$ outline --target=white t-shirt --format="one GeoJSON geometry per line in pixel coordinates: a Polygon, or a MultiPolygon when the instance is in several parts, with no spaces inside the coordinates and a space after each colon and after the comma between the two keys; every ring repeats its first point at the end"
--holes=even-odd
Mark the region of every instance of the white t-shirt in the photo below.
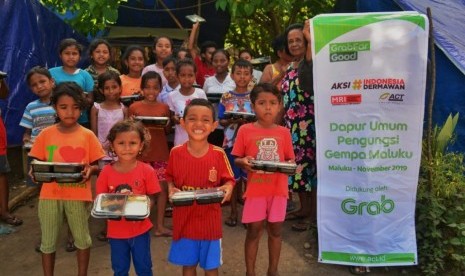
{"type": "MultiPolygon", "coordinates": [[[[180,117],[183,117],[184,110],[186,106],[192,99],[199,98],[207,99],[205,92],[199,88],[195,88],[194,92],[190,96],[185,96],[181,94],[179,88],[170,93],[169,92],[168,101],[168,105],[171,111],[176,115],[180,117]]],[[[186,131],[182,127],[179,123],[175,127],[175,131],[174,146],[176,146],[184,143],[188,140],[188,136],[186,131]]]]}
{"type": "Polygon", "coordinates": [[[234,90],[236,86],[235,83],[230,76],[230,74],[229,73],[221,84],[216,77],[217,76],[213,76],[206,78],[203,88],[206,94],[213,93],[223,93],[234,90]]]}

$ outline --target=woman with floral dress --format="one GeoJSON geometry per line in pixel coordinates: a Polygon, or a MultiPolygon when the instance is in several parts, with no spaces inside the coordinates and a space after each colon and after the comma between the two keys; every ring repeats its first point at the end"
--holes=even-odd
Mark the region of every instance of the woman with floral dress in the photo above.
{"type": "Polygon", "coordinates": [[[282,86],[282,90],[284,97],[284,119],[286,126],[290,129],[296,158],[297,168],[297,173],[289,178],[289,189],[298,193],[300,202],[300,209],[288,214],[287,220],[300,219],[300,221],[292,226],[292,229],[296,231],[304,231],[309,229],[311,225],[316,223],[316,154],[314,108],[313,79],[312,72],[310,34],[309,21],[307,20],[304,25],[300,24],[294,24],[288,27],[285,32],[286,42],[286,52],[292,56],[295,60],[290,65],[283,80],[282,86]]]}

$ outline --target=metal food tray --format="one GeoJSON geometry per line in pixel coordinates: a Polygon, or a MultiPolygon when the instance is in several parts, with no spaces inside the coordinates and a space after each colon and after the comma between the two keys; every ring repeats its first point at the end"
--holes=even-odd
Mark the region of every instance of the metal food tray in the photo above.
{"type": "Polygon", "coordinates": [[[264,161],[256,160],[252,160],[252,169],[257,170],[262,170],[266,172],[279,172],[287,174],[295,174],[297,166],[295,163],[282,162],[264,161]]]}
{"type": "Polygon", "coordinates": [[[220,101],[223,94],[224,93],[206,93],[207,98],[210,102],[214,103],[218,103],[220,101]]]}
{"type": "Polygon", "coordinates": [[[150,124],[164,126],[168,125],[169,119],[168,117],[162,117],[144,116],[135,116],[135,119],[140,121],[145,124],[150,124]]]}
{"type": "Polygon", "coordinates": [[[37,160],[33,160],[31,163],[32,168],[33,172],[48,172],[53,173],[51,172],[58,173],[79,173],[83,171],[85,165],[81,163],[73,163],[51,162],[46,162],[37,160]]]}
{"type": "Polygon", "coordinates": [[[80,173],[63,173],[43,172],[33,172],[34,177],[36,181],[41,182],[52,182],[54,181],[58,183],[80,183],[83,179],[83,175],[80,173]]]}
{"type": "Polygon", "coordinates": [[[232,119],[237,119],[241,118],[247,120],[254,120],[256,117],[254,113],[242,112],[237,112],[227,111],[225,112],[224,113],[224,117],[225,119],[229,119],[234,118],[232,119]]]}
{"type": "Polygon", "coordinates": [[[150,215],[150,199],[145,195],[131,195],[108,193],[99,194],[94,201],[94,205],[91,214],[93,217],[98,218],[114,219],[118,220],[122,217],[125,217],[126,220],[142,220],[146,218],[150,215]]]}
{"type": "Polygon", "coordinates": [[[202,17],[196,14],[191,14],[193,15],[187,15],[186,18],[187,19],[192,22],[194,23],[199,22],[206,22],[206,20],[202,17]]]}
{"type": "Polygon", "coordinates": [[[220,190],[217,188],[210,188],[212,189],[207,189],[199,190],[195,191],[195,199],[198,204],[206,204],[217,203],[221,203],[224,197],[224,192],[220,190]]]}
{"type": "Polygon", "coordinates": [[[138,101],[143,99],[143,97],[142,96],[138,94],[133,94],[135,95],[124,96],[122,96],[121,95],[120,100],[123,104],[127,106],[131,104],[135,101],[138,101]]]}
{"type": "Polygon", "coordinates": [[[172,195],[171,199],[174,206],[187,206],[192,205],[195,199],[195,192],[193,191],[180,191],[182,192],[178,192],[172,195]]]}

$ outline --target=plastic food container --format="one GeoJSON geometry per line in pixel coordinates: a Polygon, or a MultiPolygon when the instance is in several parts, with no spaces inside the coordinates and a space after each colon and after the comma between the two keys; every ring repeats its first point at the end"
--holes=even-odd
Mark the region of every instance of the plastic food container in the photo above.
{"type": "Polygon", "coordinates": [[[163,126],[165,126],[168,124],[169,120],[169,118],[167,117],[161,117],[143,116],[135,116],[135,119],[140,121],[144,124],[163,126]]]}
{"type": "Polygon", "coordinates": [[[297,166],[295,163],[283,162],[264,161],[258,160],[252,160],[252,169],[257,170],[261,170],[267,172],[279,172],[291,175],[295,174],[297,166]]]}
{"type": "Polygon", "coordinates": [[[41,182],[52,182],[54,181],[58,183],[78,183],[82,181],[84,176],[80,173],[64,173],[42,172],[33,172],[34,177],[36,181],[41,182]]]}
{"type": "Polygon", "coordinates": [[[146,218],[150,215],[150,200],[148,196],[144,195],[132,195],[108,193],[99,194],[94,201],[94,205],[91,214],[93,217],[98,218],[114,219],[118,220],[123,217],[127,220],[142,220],[146,218]]]}

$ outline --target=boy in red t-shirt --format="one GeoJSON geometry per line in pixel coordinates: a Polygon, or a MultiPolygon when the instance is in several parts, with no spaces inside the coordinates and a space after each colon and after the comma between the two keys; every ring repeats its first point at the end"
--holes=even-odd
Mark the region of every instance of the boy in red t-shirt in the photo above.
{"type": "Polygon", "coordinates": [[[282,105],[280,92],[271,83],[262,83],[255,86],[250,95],[253,110],[257,118],[256,122],[243,125],[238,131],[236,141],[231,154],[236,157],[235,164],[241,168],[248,171],[247,180],[247,188],[244,195],[245,201],[243,210],[242,223],[248,224],[245,245],[246,275],[255,275],[255,265],[259,242],[266,219],[267,221],[268,244],[269,258],[268,275],[277,275],[282,238],[281,233],[286,211],[286,206],[288,194],[288,175],[279,172],[269,173],[253,170],[251,160],[255,160],[278,162],[294,162],[295,157],[290,133],[288,129],[275,123],[282,105]]]}
{"type": "MultiPolygon", "coordinates": [[[[181,124],[188,134],[189,140],[184,144],[174,147],[171,151],[166,172],[170,198],[175,192],[219,187],[225,193],[222,203],[230,199],[234,183],[234,177],[226,155],[222,149],[208,143],[207,139],[209,134],[216,128],[218,123],[214,120],[215,116],[213,106],[205,99],[193,99],[185,108],[181,124]]],[[[222,228],[221,207],[220,203],[215,203],[199,205],[195,202],[191,206],[176,206],[173,210],[173,239],[168,259],[172,263],[183,267],[183,275],[195,275],[198,263],[205,271],[206,275],[217,275],[218,269],[222,262],[221,257],[221,248],[222,228]]]]}
{"type": "Polygon", "coordinates": [[[189,39],[188,48],[197,68],[196,75],[196,82],[199,87],[202,88],[207,77],[215,76],[215,69],[212,64],[212,56],[217,48],[217,44],[213,41],[205,41],[201,44],[200,49],[200,56],[195,48],[195,41],[198,34],[200,23],[196,21],[193,25],[189,39]]]}

